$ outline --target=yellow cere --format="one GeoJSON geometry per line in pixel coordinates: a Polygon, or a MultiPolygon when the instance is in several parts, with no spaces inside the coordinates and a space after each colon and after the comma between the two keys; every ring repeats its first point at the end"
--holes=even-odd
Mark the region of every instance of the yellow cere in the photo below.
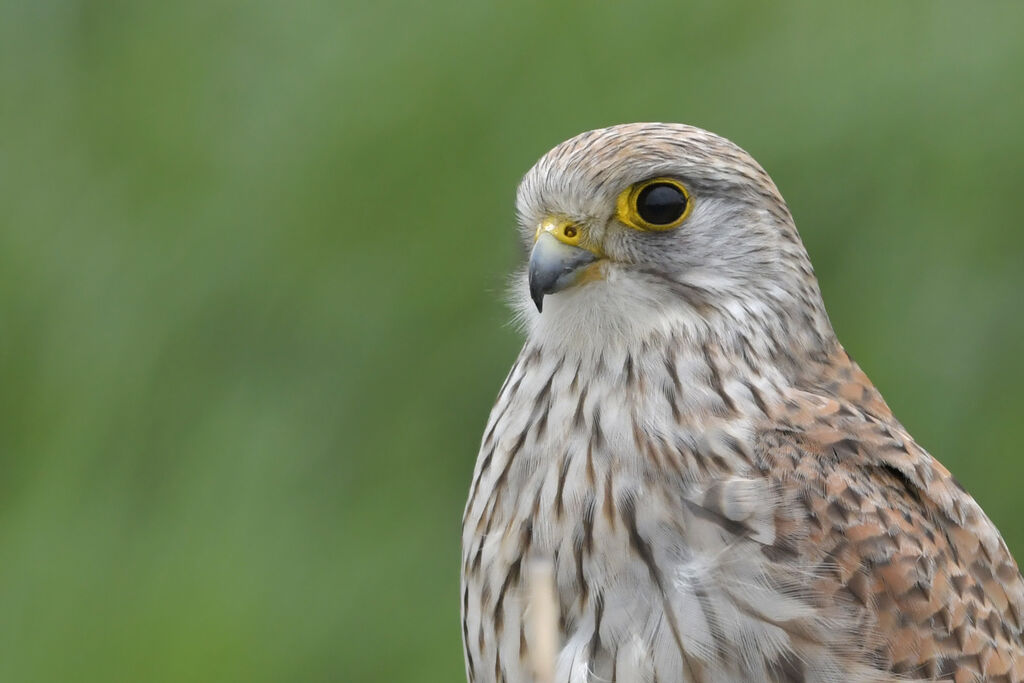
{"type": "Polygon", "coordinates": [[[543,232],[551,233],[556,239],[565,244],[576,246],[580,244],[582,237],[582,231],[577,225],[569,221],[551,218],[545,220],[538,226],[535,236],[535,242],[543,232]]]}
{"type": "Polygon", "coordinates": [[[690,193],[682,183],[672,177],[657,177],[630,186],[620,194],[617,200],[617,218],[626,225],[634,229],[644,231],[663,231],[673,229],[683,223],[692,211],[693,203],[690,193]],[[637,204],[638,197],[645,188],[657,184],[669,184],[680,190],[686,199],[686,207],[682,214],[669,224],[656,224],[648,222],[639,215],[637,204]]]}

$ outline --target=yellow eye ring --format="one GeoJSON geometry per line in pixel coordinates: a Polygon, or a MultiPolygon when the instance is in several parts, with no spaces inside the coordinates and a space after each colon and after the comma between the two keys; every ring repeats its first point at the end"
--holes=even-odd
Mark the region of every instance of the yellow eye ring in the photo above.
{"type": "Polygon", "coordinates": [[[690,194],[684,185],[674,178],[658,177],[634,184],[622,192],[617,199],[617,216],[620,221],[634,229],[644,231],[663,231],[672,229],[680,225],[692,211],[693,202],[690,194]]]}

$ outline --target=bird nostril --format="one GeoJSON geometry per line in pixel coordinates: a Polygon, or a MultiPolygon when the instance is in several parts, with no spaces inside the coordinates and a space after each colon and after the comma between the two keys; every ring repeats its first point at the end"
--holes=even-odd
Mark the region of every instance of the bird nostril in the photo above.
{"type": "Polygon", "coordinates": [[[578,233],[577,229],[573,226],[569,225],[564,228],[563,233],[565,237],[570,238],[575,238],[578,233]]]}

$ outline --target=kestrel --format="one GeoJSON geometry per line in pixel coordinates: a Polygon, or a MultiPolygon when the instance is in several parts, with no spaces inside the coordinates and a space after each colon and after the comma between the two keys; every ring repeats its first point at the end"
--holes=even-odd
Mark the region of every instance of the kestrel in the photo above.
{"type": "Polygon", "coordinates": [[[948,470],[915,443],[835,336],[791,214],[768,174],[743,150],[713,133],[677,124],[631,124],[587,132],[555,147],[527,173],[518,190],[517,214],[530,259],[513,286],[527,341],[499,393],[484,434],[464,516],[461,601],[468,680],[478,683],[583,682],[868,681],[1024,681],[1024,581],[998,530],[948,470]],[[551,587],[547,605],[536,589],[546,574],[551,587]],[[551,668],[546,674],[534,653],[551,651],[551,668]],[[551,612],[550,630],[534,616],[551,612]]]}

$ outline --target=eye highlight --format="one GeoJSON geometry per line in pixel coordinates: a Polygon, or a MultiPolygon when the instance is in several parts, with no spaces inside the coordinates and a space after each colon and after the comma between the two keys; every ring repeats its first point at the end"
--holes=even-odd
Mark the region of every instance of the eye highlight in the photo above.
{"type": "Polygon", "coordinates": [[[680,182],[672,178],[663,177],[648,180],[632,185],[620,194],[617,203],[617,212],[619,220],[634,229],[646,231],[662,231],[674,228],[681,224],[689,214],[692,207],[690,194],[680,182]]]}

